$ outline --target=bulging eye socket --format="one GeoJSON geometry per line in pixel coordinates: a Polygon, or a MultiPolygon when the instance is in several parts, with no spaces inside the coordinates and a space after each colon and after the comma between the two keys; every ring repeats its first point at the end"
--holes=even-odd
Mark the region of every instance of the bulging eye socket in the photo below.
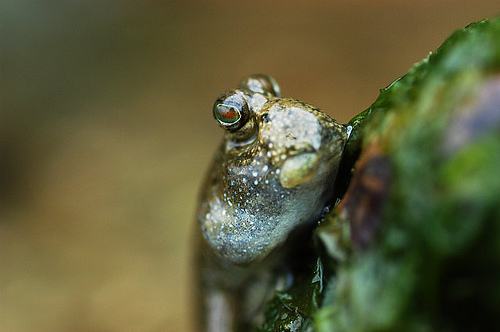
{"type": "Polygon", "coordinates": [[[268,75],[262,74],[255,74],[246,78],[240,83],[240,87],[255,93],[259,93],[268,96],[280,97],[281,95],[280,87],[274,78],[268,75]]]}
{"type": "Polygon", "coordinates": [[[214,105],[213,110],[214,117],[223,128],[232,132],[237,130],[244,126],[248,120],[250,111],[246,100],[241,93],[234,92],[222,96],[218,98],[214,105]]]}

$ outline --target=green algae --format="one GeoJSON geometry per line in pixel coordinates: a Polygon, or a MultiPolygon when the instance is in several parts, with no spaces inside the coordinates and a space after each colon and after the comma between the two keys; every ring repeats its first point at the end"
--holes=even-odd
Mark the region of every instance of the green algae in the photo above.
{"type": "Polygon", "coordinates": [[[500,18],[473,23],[456,32],[433,53],[412,68],[407,74],[384,89],[372,105],[349,122],[354,129],[346,148],[343,172],[345,189],[339,190],[340,204],[327,215],[315,232],[313,241],[317,242],[317,259],[322,262],[321,287],[318,282],[317,268],[310,262],[303,262],[312,268],[300,275],[290,288],[277,294],[267,307],[266,320],[260,331],[464,331],[483,330],[495,325],[500,308],[500,115],[500,18]]]}

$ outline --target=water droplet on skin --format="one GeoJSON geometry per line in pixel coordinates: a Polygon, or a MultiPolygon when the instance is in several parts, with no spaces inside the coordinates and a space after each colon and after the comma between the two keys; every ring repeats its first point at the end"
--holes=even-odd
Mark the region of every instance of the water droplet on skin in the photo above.
{"type": "Polygon", "coordinates": [[[347,125],[347,137],[349,138],[351,133],[353,129],[353,127],[349,125],[348,127],[347,125]]]}

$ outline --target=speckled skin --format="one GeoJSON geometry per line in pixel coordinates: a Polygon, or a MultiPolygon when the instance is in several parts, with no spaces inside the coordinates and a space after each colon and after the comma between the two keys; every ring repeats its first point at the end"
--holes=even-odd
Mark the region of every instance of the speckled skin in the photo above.
{"type": "MultiPolygon", "coordinates": [[[[214,107],[214,115],[225,130],[225,137],[216,155],[203,188],[197,218],[203,237],[200,247],[203,252],[200,272],[204,289],[203,298],[205,314],[205,330],[210,332],[210,320],[220,319],[209,303],[218,297],[219,305],[235,308],[226,291],[217,292],[217,289],[241,289],[251,270],[263,271],[256,263],[264,260],[272,251],[283,243],[297,226],[315,222],[332,199],[335,179],[345,143],[348,137],[347,129],[316,108],[300,101],[288,98],[281,98],[278,86],[272,78],[262,75],[254,75],[244,80],[238,89],[228,92],[218,99],[214,107]],[[228,105],[237,100],[237,108],[228,110],[228,105]],[[239,116],[240,122],[234,122],[239,116]],[[229,119],[226,124],[224,116],[229,119]]],[[[225,312],[226,318],[229,322],[236,313],[225,312]]],[[[219,331],[232,331],[235,327],[218,327],[219,331]]]]}

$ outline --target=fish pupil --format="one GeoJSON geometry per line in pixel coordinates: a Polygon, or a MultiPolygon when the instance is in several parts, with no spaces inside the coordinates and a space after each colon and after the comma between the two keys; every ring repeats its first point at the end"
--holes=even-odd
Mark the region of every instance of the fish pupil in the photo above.
{"type": "Polygon", "coordinates": [[[233,124],[237,122],[241,117],[241,113],[233,106],[221,104],[217,105],[217,111],[216,113],[218,120],[226,124],[233,124]]]}

